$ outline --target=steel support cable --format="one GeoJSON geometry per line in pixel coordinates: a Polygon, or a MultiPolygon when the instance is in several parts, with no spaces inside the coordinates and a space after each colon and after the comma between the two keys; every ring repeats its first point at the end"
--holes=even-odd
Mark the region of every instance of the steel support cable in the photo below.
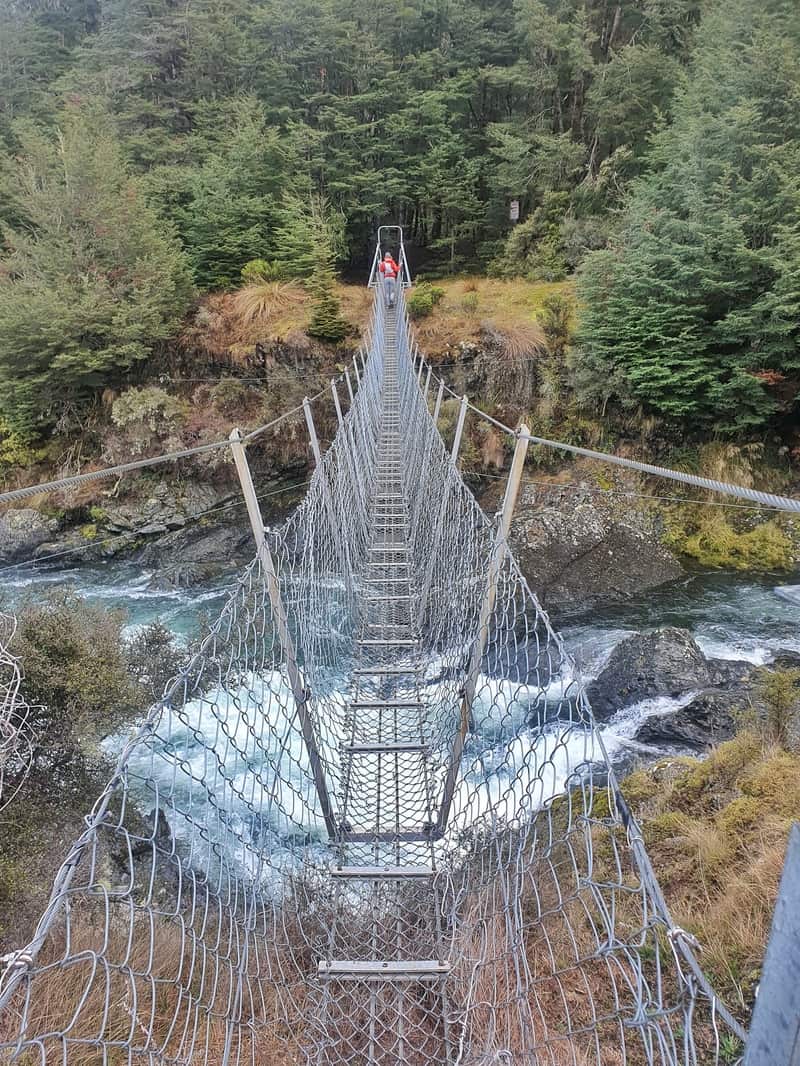
{"type": "MultiPolygon", "coordinates": [[[[0,493],[0,506],[38,495],[59,491],[82,484],[119,476],[146,468],[195,456],[230,447],[231,441],[227,438],[204,444],[105,468],[95,471],[91,471],[0,493]]],[[[269,430],[274,428],[293,416],[304,411],[301,403],[267,423],[253,429],[243,436],[242,440],[246,445],[269,430]]],[[[312,404],[329,393],[330,383],[308,400],[312,404]]],[[[343,375],[339,375],[336,382],[343,380],[343,375]]]]}
{"type": "MultiPolygon", "coordinates": [[[[525,484],[546,489],[576,488],[591,495],[637,499],[676,504],[684,504],[697,507],[712,507],[742,511],[769,510],[782,512],[783,508],[764,505],[755,505],[748,503],[731,503],[717,500],[701,499],[685,496],[658,495],[613,488],[609,489],[593,488],[579,481],[547,481],[534,478],[525,477],[521,480],[525,484]]],[[[500,481],[506,481],[506,476],[462,467],[460,472],[464,477],[500,481]]]]}
{"type": "MultiPolygon", "coordinates": [[[[765,507],[791,513],[800,513],[800,499],[774,494],[647,463],[540,437],[529,433],[524,436],[529,442],[545,447],[616,465],[658,477],[754,502],[765,507]]],[[[516,440],[519,436],[518,432],[468,401],[467,406],[482,419],[516,440]]],[[[445,384],[444,388],[452,397],[461,400],[460,396],[445,384]]]]}
{"type": "MultiPolygon", "coordinates": [[[[0,568],[0,575],[16,570],[32,567],[60,558],[90,550],[99,546],[103,546],[140,535],[147,525],[120,533],[107,536],[101,536],[97,540],[73,546],[59,551],[9,564],[0,568]]],[[[230,501],[187,516],[186,521],[187,525],[213,514],[245,506],[244,499],[230,501]]],[[[260,501],[269,497],[291,493],[295,490],[308,486],[309,478],[260,495],[256,498],[260,501]]]]}
{"type": "Polygon", "coordinates": [[[498,542],[495,527],[465,484],[430,415],[398,292],[396,314],[386,315],[378,293],[360,390],[294,514],[265,535],[271,561],[249,567],[199,652],[120,763],[56,880],[54,894],[31,943],[8,961],[1,999],[16,1012],[0,1038],[0,1052],[67,1062],[77,1053],[223,1066],[272,1058],[321,1066],[450,1066],[466,1062],[634,1062],[649,1066],[695,1066],[724,1025],[713,992],[683,956],[690,946],[667,912],[616,783],[608,747],[583,695],[585,683],[509,551],[502,550],[489,614],[484,609],[498,542]],[[465,670],[472,677],[467,746],[456,758],[450,817],[439,835],[429,833],[446,793],[455,730],[463,728],[465,670]],[[323,821],[312,749],[341,819],[331,841],[323,821]],[[292,640],[278,636],[272,595],[284,605],[292,640]],[[302,669],[303,692],[291,689],[289,642],[302,669]],[[476,674],[471,652],[480,631],[483,649],[476,674]],[[424,569],[432,578],[424,598],[418,586],[424,569]],[[309,721],[301,738],[297,714],[309,721]]]}

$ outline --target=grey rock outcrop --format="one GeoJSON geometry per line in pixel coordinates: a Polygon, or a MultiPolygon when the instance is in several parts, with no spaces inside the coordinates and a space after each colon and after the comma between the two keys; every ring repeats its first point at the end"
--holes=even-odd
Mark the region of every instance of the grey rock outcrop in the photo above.
{"type": "Polygon", "coordinates": [[[154,580],[156,587],[189,587],[209,579],[236,565],[248,561],[254,552],[249,524],[243,520],[238,523],[208,528],[192,524],[183,529],[173,530],[144,547],[138,557],[142,564],[157,571],[154,580]]]}
{"type": "Polygon", "coordinates": [[[0,516],[0,563],[7,564],[31,558],[39,547],[52,539],[59,526],[57,519],[49,517],[36,510],[28,508],[23,508],[8,511],[0,516]]]}
{"type": "Polygon", "coordinates": [[[637,731],[634,739],[641,743],[659,748],[669,748],[676,747],[702,750],[711,745],[730,739],[736,731],[736,713],[748,707],[751,693],[745,688],[737,687],[729,690],[712,689],[701,692],[684,707],[666,714],[651,716],[644,721],[637,731]]]}
{"type": "Polygon", "coordinates": [[[531,586],[547,605],[564,610],[600,601],[612,602],[625,600],[645,590],[678,578],[683,572],[676,559],[661,542],[656,520],[650,515],[620,502],[620,498],[606,499],[588,485],[523,486],[511,534],[512,548],[531,586]]]}
{"type": "Polygon", "coordinates": [[[211,509],[231,494],[221,492],[213,486],[202,482],[186,482],[179,485],[162,480],[156,484],[146,499],[135,498],[104,507],[103,530],[115,534],[136,533],[143,536],[161,534],[184,527],[188,519],[211,509]]]}
{"type": "Polygon", "coordinates": [[[623,707],[645,699],[660,696],[677,696],[694,689],[702,689],[715,685],[720,677],[719,668],[704,656],[688,630],[671,627],[666,627],[654,631],[635,634],[626,638],[614,649],[599,676],[588,686],[587,695],[597,718],[605,719],[623,707]]]}

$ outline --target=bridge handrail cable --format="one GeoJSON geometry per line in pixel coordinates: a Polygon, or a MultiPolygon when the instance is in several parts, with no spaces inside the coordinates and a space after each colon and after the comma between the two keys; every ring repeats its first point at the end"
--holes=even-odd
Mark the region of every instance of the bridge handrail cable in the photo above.
{"type": "MultiPolygon", "coordinates": [[[[672,481],[750,501],[759,505],[791,513],[800,513],[800,499],[767,492],[740,485],[669,468],[538,436],[531,433],[521,434],[467,400],[467,407],[482,419],[491,424],[513,439],[523,438],[536,445],[615,465],[672,481]]],[[[446,392],[455,399],[462,400],[461,396],[448,386],[443,380],[432,372],[432,379],[443,384],[446,392]]]]}

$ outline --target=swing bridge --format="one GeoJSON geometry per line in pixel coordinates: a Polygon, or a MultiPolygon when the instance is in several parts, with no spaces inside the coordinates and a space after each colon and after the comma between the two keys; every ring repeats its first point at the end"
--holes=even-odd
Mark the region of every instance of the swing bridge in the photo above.
{"type": "MultiPolygon", "coordinates": [[[[0,986],[0,1063],[369,1066],[563,1066],[718,1063],[746,1034],[709,987],[692,937],[674,923],[595,723],[579,675],[509,548],[509,531],[530,441],[596,456],[507,426],[514,452],[500,512],[486,516],[459,473],[458,458],[466,418],[481,416],[463,397],[449,449],[437,430],[445,387],[414,344],[403,295],[409,276],[401,233],[383,228],[370,278],[374,299],[369,335],[353,364],[326,394],[302,405],[316,466],[304,500],[282,526],[265,530],[246,454],[254,433],[229,439],[257,550],[185,668],[129,738],[117,738],[115,770],[56,876],[48,906],[27,946],[5,957],[0,986]],[[394,308],[386,305],[376,271],[383,241],[397,239],[403,276],[394,308]],[[315,431],[314,409],[325,402],[334,408],[339,431],[324,454],[315,431]]],[[[610,461],[796,512],[800,502],[604,455],[610,461]]]]}

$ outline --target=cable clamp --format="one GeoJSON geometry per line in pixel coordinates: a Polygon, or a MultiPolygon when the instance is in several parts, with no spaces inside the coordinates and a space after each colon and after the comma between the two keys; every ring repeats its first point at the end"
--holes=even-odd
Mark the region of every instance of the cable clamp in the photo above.
{"type": "Polygon", "coordinates": [[[0,957],[0,965],[4,965],[6,968],[4,976],[18,969],[26,969],[32,966],[34,961],[33,956],[30,952],[22,949],[10,952],[0,957]]]}
{"type": "Polygon", "coordinates": [[[702,951],[702,946],[695,936],[679,926],[673,926],[667,930],[667,936],[670,942],[674,945],[676,941],[681,940],[692,948],[697,951],[702,951]]]}

